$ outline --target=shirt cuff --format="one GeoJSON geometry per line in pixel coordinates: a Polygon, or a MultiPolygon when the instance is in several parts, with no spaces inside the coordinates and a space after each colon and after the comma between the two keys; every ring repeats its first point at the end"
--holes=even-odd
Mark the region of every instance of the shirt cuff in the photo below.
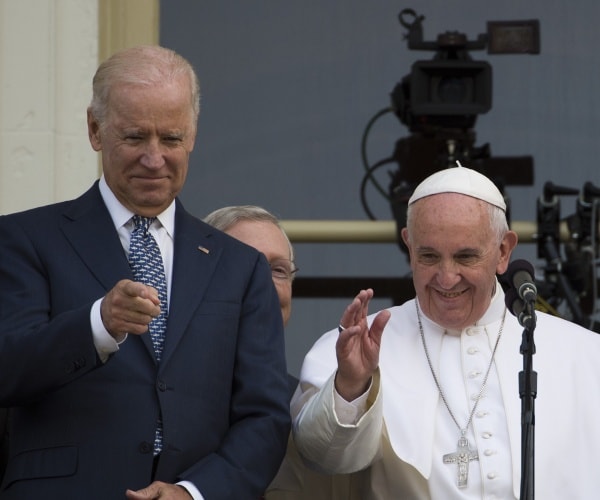
{"type": "Polygon", "coordinates": [[[194,484],[189,481],[182,481],[175,483],[178,485],[186,489],[186,491],[190,494],[193,499],[194,500],[205,500],[201,493],[197,489],[194,484]]]}
{"type": "Polygon", "coordinates": [[[111,354],[119,350],[119,345],[127,339],[127,334],[119,344],[109,333],[104,326],[102,321],[100,309],[103,298],[96,300],[92,306],[90,313],[90,319],[94,345],[99,357],[104,364],[107,361],[111,354]]]}

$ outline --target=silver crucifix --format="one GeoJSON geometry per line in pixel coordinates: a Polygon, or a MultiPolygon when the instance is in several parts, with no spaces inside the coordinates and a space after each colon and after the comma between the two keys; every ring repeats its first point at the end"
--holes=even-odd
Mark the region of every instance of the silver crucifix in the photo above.
{"type": "Polygon", "coordinates": [[[443,462],[446,464],[457,464],[458,470],[457,484],[459,488],[465,488],[468,482],[469,462],[474,460],[478,460],[478,455],[477,450],[469,449],[469,443],[466,437],[462,435],[459,440],[457,446],[457,451],[454,453],[450,453],[443,456],[443,462]]]}

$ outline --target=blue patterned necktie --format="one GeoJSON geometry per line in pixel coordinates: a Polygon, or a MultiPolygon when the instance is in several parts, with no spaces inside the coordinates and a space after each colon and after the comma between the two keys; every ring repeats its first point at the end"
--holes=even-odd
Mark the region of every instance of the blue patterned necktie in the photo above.
{"type": "MultiPolygon", "coordinates": [[[[157,361],[160,361],[164,343],[168,313],[167,289],[163,262],[160,250],[153,236],[148,230],[155,218],[151,218],[134,215],[133,220],[135,226],[130,238],[129,261],[135,280],[151,286],[157,290],[160,301],[160,315],[152,319],[149,325],[149,331],[152,341],[157,361]]],[[[154,446],[154,455],[158,454],[162,448],[162,423],[159,419],[156,431],[154,446]]]]}
{"type": "Polygon", "coordinates": [[[167,289],[163,262],[160,250],[153,236],[148,230],[155,218],[151,218],[134,215],[133,220],[135,226],[131,236],[129,254],[129,261],[135,280],[154,287],[158,292],[161,310],[160,315],[156,317],[150,322],[149,329],[157,360],[160,361],[164,343],[168,313],[167,289]]]}

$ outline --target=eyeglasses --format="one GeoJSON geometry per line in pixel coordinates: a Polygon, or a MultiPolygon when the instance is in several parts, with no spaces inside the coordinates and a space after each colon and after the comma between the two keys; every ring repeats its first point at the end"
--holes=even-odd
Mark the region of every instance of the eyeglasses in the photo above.
{"type": "Polygon", "coordinates": [[[295,274],[298,270],[294,262],[288,259],[278,259],[270,262],[271,271],[273,279],[284,280],[292,280],[295,274]]]}

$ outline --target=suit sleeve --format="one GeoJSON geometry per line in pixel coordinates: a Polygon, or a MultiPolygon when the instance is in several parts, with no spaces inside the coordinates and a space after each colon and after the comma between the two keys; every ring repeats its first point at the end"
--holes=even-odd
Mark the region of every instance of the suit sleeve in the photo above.
{"type": "MultiPolygon", "coordinates": [[[[17,218],[9,216],[0,217],[0,381],[0,406],[12,406],[24,404],[79,377],[96,366],[98,361],[92,338],[89,314],[92,302],[81,302],[71,309],[59,312],[53,303],[52,286],[43,253],[17,218]]],[[[70,290],[66,280],[63,294],[77,296],[77,290],[70,290]]],[[[51,242],[46,240],[46,251],[51,251],[51,242]]]]}

